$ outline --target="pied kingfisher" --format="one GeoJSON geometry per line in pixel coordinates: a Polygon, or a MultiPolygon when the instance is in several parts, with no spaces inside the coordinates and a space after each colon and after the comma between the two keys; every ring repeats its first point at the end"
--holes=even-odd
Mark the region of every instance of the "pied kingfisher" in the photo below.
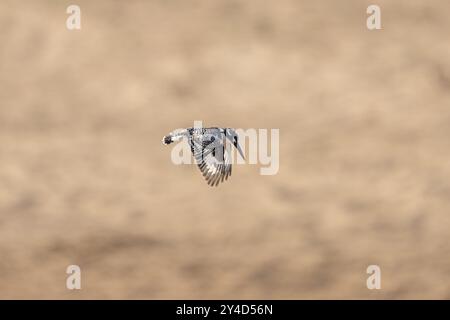
{"type": "Polygon", "coordinates": [[[227,179],[231,174],[232,168],[231,145],[226,141],[229,140],[239,152],[242,158],[245,159],[243,152],[238,143],[238,136],[233,128],[223,128],[213,127],[209,128],[195,127],[185,129],[175,130],[168,135],[163,137],[162,143],[166,145],[186,137],[190,146],[194,158],[199,168],[207,182],[209,186],[215,186],[227,179]]]}

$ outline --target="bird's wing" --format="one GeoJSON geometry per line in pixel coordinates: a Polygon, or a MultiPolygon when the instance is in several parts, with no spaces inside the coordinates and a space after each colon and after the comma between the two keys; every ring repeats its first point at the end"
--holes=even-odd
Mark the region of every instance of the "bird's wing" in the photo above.
{"type": "Polygon", "coordinates": [[[231,174],[232,169],[231,160],[231,156],[226,147],[225,139],[219,139],[214,136],[209,136],[211,137],[200,139],[193,136],[190,140],[191,150],[199,168],[207,182],[211,186],[215,186],[227,179],[231,174]]]}

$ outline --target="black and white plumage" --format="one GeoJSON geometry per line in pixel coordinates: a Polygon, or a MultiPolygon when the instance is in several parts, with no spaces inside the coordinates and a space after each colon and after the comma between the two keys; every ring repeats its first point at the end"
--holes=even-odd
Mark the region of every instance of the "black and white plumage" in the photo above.
{"type": "Polygon", "coordinates": [[[205,128],[194,128],[176,130],[163,138],[163,143],[166,145],[186,137],[197,165],[202,173],[207,182],[211,186],[217,186],[231,175],[232,169],[231,145],[233,145],[239,152],[243,159],[244,157],[242,150],[238,143],[238,136],[233,128],[221,128],[217,127],[205,128]]]}

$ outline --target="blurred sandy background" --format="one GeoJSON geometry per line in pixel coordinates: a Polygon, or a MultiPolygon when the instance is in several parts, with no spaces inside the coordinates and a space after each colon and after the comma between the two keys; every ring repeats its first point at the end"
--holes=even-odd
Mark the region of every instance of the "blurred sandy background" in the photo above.
{"type": "Polygon", "coordinates": [[[14,1],[0,1],[0,298],[76,299],[107,298],[145,299],[220,298],[357,298],[450,298],[450,5],[449,1],[230,1],[14,1]],[[274,176],[260,176],[258,165],[236,166],[231,180],[217,188],[209,188],[195,166],[174,166],[170,160],[170,148],[161,145],[161,137],[176,128],[192,126],[194,120],[203,120],[206,126],[280,129],[280,172],[274,176]],[[366,7],[374,2],[381,6],[383,31],[366,30],[366,7]],[[69,291],[65,287],[67,265],[76,264],[82,268],[82,291],[69,291]],[[82,30],[66,30],[66,7],[71,4],[81,5],[82,30]],[[382,268],[382,290],[366,289],[366,267],[374,263],[382,268]]]}

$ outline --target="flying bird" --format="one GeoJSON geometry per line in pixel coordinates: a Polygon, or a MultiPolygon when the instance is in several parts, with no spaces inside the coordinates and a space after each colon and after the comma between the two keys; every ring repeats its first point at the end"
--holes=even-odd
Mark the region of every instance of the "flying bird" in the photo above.
{"type": "Polygon", "coordinates": [[[202,173],[209,186],[218,186],[218,184],[228,179],[232,171],[231,144],[236,148],[243,159],[245,159],[243,152],[238,142],[238,136],[233,128],[225,128],[213,127],[209,128],[196,127],[184,129],[176,130],[163,137],[162,143],[166,145],[182,139],[186,137],[197,165],[202,173]]]}

